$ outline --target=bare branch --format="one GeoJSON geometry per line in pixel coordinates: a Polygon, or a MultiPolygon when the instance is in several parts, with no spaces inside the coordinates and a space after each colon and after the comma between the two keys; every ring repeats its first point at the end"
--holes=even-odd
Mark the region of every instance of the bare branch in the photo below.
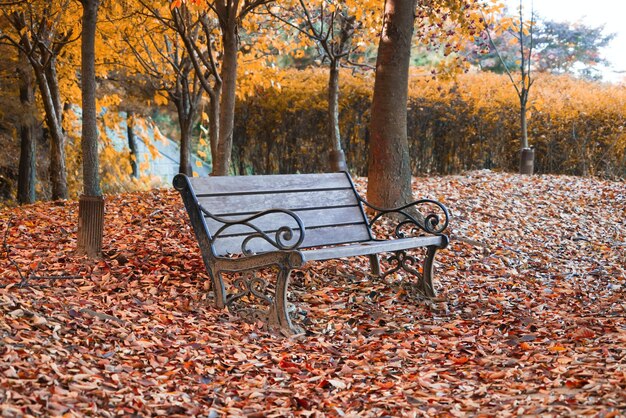
{"type": "MultiPolygon", "coordinates": [[[[520,90],[509,69],[501,55],[491,35],[488,25],[487,24],[485,29],[489,40],[491,45],[496,53],[496,54],[503,66],[517,93],[518,97],[522,98],[521,97],[522,92],[520,90]]],[[[484,14],[484,12],[481,7],[481,12],[483,19],[486,23],[487,20],[484,14]]]]}

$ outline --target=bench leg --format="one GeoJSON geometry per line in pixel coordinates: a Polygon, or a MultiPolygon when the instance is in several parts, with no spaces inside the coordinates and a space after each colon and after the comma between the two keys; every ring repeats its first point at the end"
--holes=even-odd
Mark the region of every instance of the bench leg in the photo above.
{"type": "Polygon", "coordinates": [[[219,309],[223,309],[225,306],[225,289],[222,277],[221,272],[217,270],[212,268],[208,268],[207,270],[212,283],[212,285],[215,297],[215,306],[219,309]]]}
{"type": "Polygon", "coordinates": [[[434,268],[434,260],[436,253],[439,248],[435,246],[428,246],[427,249],[427,253],[426,257],[424,261],[423,270],[423,286],[424,292],[427,297],[436,297],[436,291],[433,284],[434,268]]]}
{"type": "Polygon", "coordinates": [[[380,265],[379,261],[378,254],[371,254],[369,256],[371,272],[373,276],[380,276],[381,274],[380,265]]]}
{"type": "MultiPolygon", "coordinates": [[[[242,317],[252,321],[262,320],[271,328],[278,328],[284,334],[290,335],[303,332],[302,330],[294,326],[289,318],[288,309],[287,292],[291,270],[287,265],[274,265],[273,269],[277,271],[274,295],[267,291],[268,284],[263,275],[257,274],[258,269],[249,269],[231,272],[241,275],[237,278],[233,278],[230,293],[225,293],[220,271],[215,272],[219,280],[213,283],[215,287],[222,290],[216,292],[216,305],[222,302],[222,307],[227,307],[231,312],[236,313],[242,317]],[[258,309],[248,298],[256,299],[263,305],[268,306],[268,309],[258,309]],[[236,303],[244,298],[247,302],[243,305],[251,304],[247,307],[236,307],[236,303]]],[[[261,268],[270,269],[269,265],[261,268]]]]}
{"type": "Polygon", "coordinates": [[[294,327],[289,317],[287,309],[288,304],[287,297],[287,292],[291,269],[284,266],[279,266],[274,298],[273,303],[270,308],[269,325],[280,328],[283,333],[290,334],[299,333],[303,331],[295,327],[294,327]]]}
{"type": "Polygon", "coordinates": [[[303,266],[302,255],[298,252],[272,252],[234,259],[219,259],[208,268],[215,289],[216,305],[227,308],[232,312],[255,322],[261,320],[271,327],[278,327],[283,334],[292,334],[302,332],[294,326],[289,317],[287,307],[287,292],[291,270],[303,266]],[[229,281],[228,292],[225,291],[222,274],[235,274],[229,281]],[[275,286],[268,285],[267,279],[275,274],[275,286]]]}

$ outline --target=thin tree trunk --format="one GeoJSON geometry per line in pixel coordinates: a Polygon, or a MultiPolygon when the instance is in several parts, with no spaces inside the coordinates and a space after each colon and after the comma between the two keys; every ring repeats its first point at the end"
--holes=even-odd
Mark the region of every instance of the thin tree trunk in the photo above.
{"type": "Polygon", "coordinates": [[[127,114],[127,136],[130,153],[131,178],[139,178],[139,170],[137,158],[138,158],[137,145],[137,140],[134,131],[135,121],[134,117],[134,113],[129,111],[127,114]]]}
{"type": "Polygon", "coordinates": [[[95,48],[95,40],[99,0],[82,0],[83,8],[81,43],[81,52],[82,56],[81,69],[82,109],[82,130],[81,147],[83,158],[83,176],[84,192],[79,202],[78,243],[78,252],[92,258],[101,256],[102,248],[104,213],[104,202],[100,188],[98,150],[98,139],[96,109],[95,48]]]}
{"type": "Polygon", "coordinates": [[[27,204],[34,203],[36,198],[35,193],[36,171],[36,145],[34,135],[34,117],[33,113],[35,100],[34,93],[34,81],[31,67],[24,53],[20,53],[20,59],[18,68],[20,79],[20,100],[22,107],[22,112],[19,129],[21,142],[20,145],[20,158],[19,162],[17,200],[19,204],[27,204]]]}
{"type": "Polygon", "coordinates": [[[527,108],[528,90],[524,88],[521,90],[520,101],[520,116],[521,138],[521,142],[522,148],[520,152],[520,174],[531,175],[534,173],[534,149],[529,148],[527,125],[527,108]]]}
{"type": "Polygon", "coordinates": [[[522,96],[520,99],[520,111],[521,133],[521,141],[522,149],[526,149],[529,148],[527,126],[527,116],[526,101],[524,96],[526,91],[522,90],[522,96]]]}
{"type": "Polygon", "coordinates": [[[224,56],[223,56],[221,77],[222,81],[222,88],[220,108],[219,129],[219,138],[217,158],[213,162],[214,166],[213,171],[213,175],[224,176],[228,175],[232,150],[233,135],[236,95],[237,58],[238,48],[237,29],[236,24],[229,30],[224,30],[223,34],[224,56]]]}
{"type": "Polygon", "coordinates": [[[58,80],[48,80],[44,70],[38,67],[34,67],[35,72],[43,104],[45,112],[45,118],[50,137],[50,179],[52,187],[52,200],[68,198],[66,166],[65,168],[65,137],[53,98],[50,86],[58,83],[58,80]]]}
{"type": "Polygon", "coordinates": [[[58,74],[56,68],[56,58],[52,57],[49,64],[45,70],[46,78],[48,82],[49,88],[50,93],[56,117],[60,126],[63,127],[63,108],[58,81],[58,74]]]}
{"type": "Polygon", "coordinates": [[[329,131],[329,136],[331,144],[331,150],[329,151],[330,167],[332,171],[348,171],[345,159],[345,156],[341,146],[341,140],[339,122],[339,69],[337,60],[332,60],[330,66],[329,74],[328,97],[329,131]]]}
{"type": "Polygon", "coordinates": [[[189,85],[186,79],[177,80],[177,85],[176,90],[169,93],[170,99],[176,106],[180,130],[180,144],[179,167],[179,172],[188,176],[192,176],[191,153],[191,141],[193,126],[193,122],[196,117],[200,98],[200,95],[195,95],[190,92],[189,85]]]}
{"type": "Polygon", "coordinates": [[[209,138],[211,154],[212,168],[212,175],[217,175],[216,167],[217,167],[216,161],[218,160],[219,129],[219,127],[221,86],[220,84],[219,89],[215,89],[210,95],[210,99],[209,103],[210,107],[209,112],[209,138]]]}
{"type": "Polygon", "coordinates": [[[408,76],[415,7],[416,0],[387,0],[385,4],[383,26],[379,42],[374,91],[371,114],[367,198],[371,203],[382,206],[398,206],[412,200],[411,181],[407,134],[407,112],[408,76]]]}
{"type": "Polygon", "coordinates": [[[56,139],[54,133],[52,136],[55,146],[53,156],[51,160],[51,177],[53,180],[53,199],[68,199],[66,167],[66,161],[65,144],[66,140],[65,133],[63,129],[63,111],[56,67],[56,57],[52,56],[48,65],[45,70],[46,79],[56,121],[57,130],[56,139]],[[56,182],[59,192],[56,197],[54,190],[56,182]]]}
{"type": "MultiPolygon", "coordinates": [[[[192,126],[191,120],[189,120],[189,115],[185,115],[180,124],[181,131],[180,144],[180,159],[179,172],[188,176],[192,176],[191,158],[190,143],[191,142],[192,126]]],[[[179,118],[184,116],[179,116],[179,118]]]]}

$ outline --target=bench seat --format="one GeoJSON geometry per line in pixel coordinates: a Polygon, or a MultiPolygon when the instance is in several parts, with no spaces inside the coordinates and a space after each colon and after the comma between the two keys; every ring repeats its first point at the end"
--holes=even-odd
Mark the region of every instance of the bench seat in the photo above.
{"type": "Polygon", "coordinates": [[[434,246],[443,247],[445,242],[445,237],[437,236],[425,236],[423,237],[406,238],[384,241],[375,240],[353,244],[315,249],[303,250],[302,253],[304,262],[313,261],[320,261],[332,259],[392,252],[422,247],[434,246]]]}

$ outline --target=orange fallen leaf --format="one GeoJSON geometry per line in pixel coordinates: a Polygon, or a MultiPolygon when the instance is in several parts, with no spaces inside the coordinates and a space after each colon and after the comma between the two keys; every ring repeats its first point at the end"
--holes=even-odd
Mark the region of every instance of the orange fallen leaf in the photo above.
{"type": "Polygon", "coordinates": [[[501,371],[489,373],[485,376],[489,379],[496,380],[496,379],[500,379],[506,376],[506,371],[503,370],[501,371]]]}
{"type": "Polygon", "coordinates": [[[378,386],[382,389],[389,389],[393,387],[395,385],[393,381],[388,381],[386,382],[377,382],[377,386],[378,386]]]}
{"type": "Polygon", "coordinates": [[[555,345],[548,347],[548,351],[549,350],[553,352],[562,352],[567,350],[566,348],[561,345],[557,344],[558,345],[555,345]]]}
{"type": "Polygon", "coordinates": [[[595,337],[595,333],[590,329],[585,327],[578,329],[571,334],[571,338],[575,340],[590,339],[595,337]]]}
{"type": "Polygon", "coordinates": [[[579,379],[568,379],[565,383],[566,386],[570,388],[580,388],[587,384],[588,382],[587,380],[579,379]]]}

